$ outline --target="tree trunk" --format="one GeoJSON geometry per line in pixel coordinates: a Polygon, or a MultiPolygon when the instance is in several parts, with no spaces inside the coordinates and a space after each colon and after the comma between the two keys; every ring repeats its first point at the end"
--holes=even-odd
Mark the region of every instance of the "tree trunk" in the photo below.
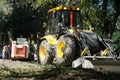
{"type": "Polygon", "coordinates": [[[110,38],[111,38],[113,33],[115,30],[117,20],[120,14],[120,1],[119,0],[115,0],[114,7],[114,19],[111,25],[110,30],[110,38]]]}
{"type": "Polygon", "coordinates": [[[119,0],[115,0],[114,3],[114,9],[113,18],[114,16],[112,23],[111,24],[107,24],[107,20],[108,22],[107,17],[107,8],[108,0],[103,0],[103,5],[102,9],[103,17],[103,27],[104,33],[107,38],[111,38],[113,33],[115,30],[116,23],[118,18],[120,14],[120,4],[119,6],[120,2],[119,0]]]}
{"type": "Polygon", "coordinates": [[[103,15],[103,30],[106,37],[107,37],[108,30],[107,19],[107,8],[108,0],[103,0],[102,15],[103,15]]]}

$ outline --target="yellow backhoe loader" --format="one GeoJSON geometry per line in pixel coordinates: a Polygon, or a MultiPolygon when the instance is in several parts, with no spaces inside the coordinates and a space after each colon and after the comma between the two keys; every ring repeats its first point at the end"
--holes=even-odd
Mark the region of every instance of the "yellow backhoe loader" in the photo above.
{"type": "Polygon", "coordinates": [[[54,63],[65,66],[72,65],[72,62],[80,57],[87,56],[109,56],[113,57],[113,55],[112,50],[110,45],[109,47],[109,41],[107,44],[106,40],[105,40],[100,37],[94,32],[93,32],[91,27],[89,26],[87,27],[83,26],[82,28],[81,24],[80,13],[80,8],[74,5],[61,5],[53,8],[48,11],[48,24],[47,28],[45,32],[45,36],[41,38],[40,37],[39,52],[39,59],[40,63],[44,65],[46,64],[50,64],[54,63]]]}

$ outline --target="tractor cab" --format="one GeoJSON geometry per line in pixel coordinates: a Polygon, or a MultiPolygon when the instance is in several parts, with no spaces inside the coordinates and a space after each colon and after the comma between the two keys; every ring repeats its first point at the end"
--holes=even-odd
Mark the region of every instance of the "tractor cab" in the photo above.
{"type": "Polygon", "coordinates": [[[63,30],[71,30],[72,28],[73,31],[76,30],[77,26],[81,27],[80,26],[80,19],[81,21],[80,16],[80,8],[75,6],[60,6],[56,7],[52,9],[51,9],[47,12],[49,13],[48,20],[48,26],[47,31],[49,34],[53,34],[58,32],[62,29],[63,30]]]}

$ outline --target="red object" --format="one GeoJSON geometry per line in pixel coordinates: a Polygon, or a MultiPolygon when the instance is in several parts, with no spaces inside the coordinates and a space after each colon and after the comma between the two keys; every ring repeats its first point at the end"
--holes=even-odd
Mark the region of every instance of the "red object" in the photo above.
{"type": "Polygon", "coordinates": [[[71,10],[70,15],[70,28],[74,27],[73,26],[73,12],[71,10]]]}
{"type": "Polygon", "coordinates": [[[17,45],[15,45],[14,48],[14,57],[21,57],[25,58],[26,56],[26,51],[27,47],[24,45],[21,47],[17,47],[17,45]]]}

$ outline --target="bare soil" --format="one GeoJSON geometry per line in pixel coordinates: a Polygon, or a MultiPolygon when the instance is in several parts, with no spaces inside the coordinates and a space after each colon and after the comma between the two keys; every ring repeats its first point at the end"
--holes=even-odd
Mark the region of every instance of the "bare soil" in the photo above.
{"type": "Polygon", "coordinates": [[[4,60],[0,59],[0,80],[120,80],[120,73],[114,73],[106,71],[103,69],[101,67],[99,71],[98,71],[94,69],[95,70],[90,69],[74,68],[68,67],[64,67],[57,65],[45,65],[45,66],[38,64],[35,62],[24,61],[20,61],[4,60]]]}

